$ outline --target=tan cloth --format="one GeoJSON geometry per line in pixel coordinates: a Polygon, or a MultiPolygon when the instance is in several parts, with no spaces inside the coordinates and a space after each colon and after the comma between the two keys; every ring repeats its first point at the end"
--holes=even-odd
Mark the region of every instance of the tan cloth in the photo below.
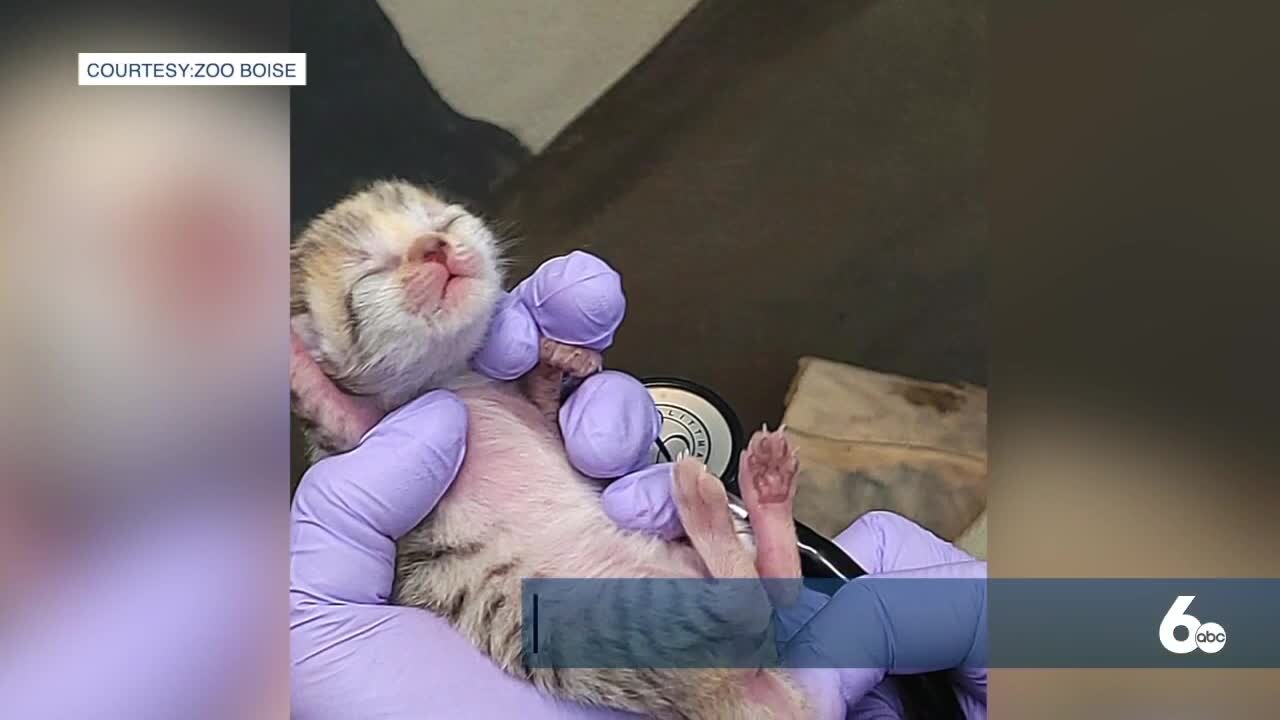
{"type": "Polygon", "coordinates": [[[865,512],[878,509],[891,510],[912,519],[951,542],[963,537],[964,549],[980,558],[986,555],[985,511],[987,492],[986,428],[987,390],[975,386],[932,383],[872,371],[816,358],[804,357],[788,393],[784,423],[800,457],[801,466],[795,516],[826,536],[834,536],[865,512]]]}

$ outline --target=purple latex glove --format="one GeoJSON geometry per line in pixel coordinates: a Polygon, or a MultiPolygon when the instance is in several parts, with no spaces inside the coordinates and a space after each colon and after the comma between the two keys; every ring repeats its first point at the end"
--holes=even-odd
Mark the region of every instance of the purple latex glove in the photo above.
{"type": "Polygon", "coordinates": [[[541,335],[562,343],[603,351],[610,345],[625,314],[626,305],[619,274],[598,257],[581,251],[575,251],[567,255],[548,260],[500,301],[485,344],[472,360],[474,369],[496,379],[513,380],[528,372],[537,362],[541,335]]]}
{"type": "Polygon", "coordinates": [[[660,463],[640,469],[614,481],[602,492],[602,500],[606,514],[618,525],[626,529],[652,534],[669,540],[681,537],[685,534],[671,494],[673,463],[660,463]]]}
{"type": "Polygon", "coordinates": [[[471,363],[474,369],[492,378],[500,380],[515,380],[531,370],[536,365],[539,358],[540,331],[529,309],[514,295],[507,293],[501,297],[490,325],[485,343],[472,359],[471,363]]]}
{"type": "Polygon", "coordinates": [[[466,415],[464,406],[451,394],[438,390],[410,403],[378,423],[354,451],[319,462],[306,473],[294,499],[291,536],[291,589],[292,717],[301,719],[369,717],[386,718],[624,718],[625,714],[597,710],[557,700],[504,673],[440,618],[421,610],[386,605],[393,583],[395,539],[417,525],[449,487],[465,453],[466,415]]]}
{"type": "MultiPolygon", "coordinates": [[[[985,605],[970,602],[973,598],[962,592],[925,600],[911,607],[888,607],[874,591],[857,592],[856,581],[842,590],[814,615],[807,627],[820,642],[837,642],[841,629],[877,618],[883,625],[883,642],[892,647],[894,660],[916,668],[942,669],[972,650],[975,636],[984,631],[985,605]]],[[[834,539],[871,577],[940,579],[955,578],[986,578],[986,566],[907,519],[889,512],[873,512],[865,515],[834,539]]],[[[894,684],[887,681],[884,669],[838,669],[841,690],[852,718],[902,718],[904,712],[894,684]]],[[[986,719],[987,672],[979,669],[960,669],[955,693],[967,719],[986,719]]]]}
{"type": "Polygon", "coordinates": [[[598,257],[582,251],[574,252],[546,261],[532,275],[517,286],[513,292],[527,307],[545,336],[562,343],[580,346],[602,351],[612,344],[615,333],[625,313],[625,297],[622,292],[620,275],[598,257]]]}
{"type": "Polygon", "coordinates": [[[661,428],[662,419],[648,390],[634,377],[615,371],[602,371],[584,380],[563,404],[559,413],[559,422],[569,458],[575,467],[587,476],[600,479],[616,478],[648,466],[655,441],[661,428]]]}
{"type": "MultiPolygon", "coordinates": [[[[661,418],[648,391],[633,377],[609,370],[586,379],[566,401],[558,416],[569,460],[582,474],[599,479],[619,478],[602,492],[605,511],[620,527],[654,534],[670,539],[683,535],[670,494],[671,464],[649,465],[650,452],[661,427],[661,418]]],[[[602,260],[588,253],[577,251],[545,262],[535,272],[501,300],[484,346],[471,361],[476,370],[496,379],[511,380],[522,376],[537,364],[540,336],[602,351],[611,344],[626,307],[619,274],[602,260]]]]}

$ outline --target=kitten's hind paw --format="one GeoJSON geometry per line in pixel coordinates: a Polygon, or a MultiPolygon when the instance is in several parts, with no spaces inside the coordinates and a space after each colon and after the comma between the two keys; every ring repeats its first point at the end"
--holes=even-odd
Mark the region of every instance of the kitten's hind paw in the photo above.
{"type": "Polygon", "coordinates": [[[728,506],[728,498],[722,483],[697,459],[685,457],[674,464],[672,494],[682,524],[691,542],[706,566],[711,576],[717,578],[747,578],[756,576],[752,560],[736,534],[728,506]]]}

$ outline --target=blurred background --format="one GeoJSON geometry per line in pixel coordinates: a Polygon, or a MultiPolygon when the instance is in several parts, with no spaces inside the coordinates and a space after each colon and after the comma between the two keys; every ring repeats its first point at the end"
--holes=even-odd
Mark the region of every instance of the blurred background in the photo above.
{"type": "Polygon", "coordinates": [[[284,717],[288,709],[287,517],[282,478],[287,472],[288,412],[286,327],[289,157],[288,94],[285,88],[167,87],[82,87],[77,84],[77,52],[277,51],[287,49],[287,15],[280,3],[15,2],[0,7],[0,301],[0,718],[171,718],[284,717]]]}

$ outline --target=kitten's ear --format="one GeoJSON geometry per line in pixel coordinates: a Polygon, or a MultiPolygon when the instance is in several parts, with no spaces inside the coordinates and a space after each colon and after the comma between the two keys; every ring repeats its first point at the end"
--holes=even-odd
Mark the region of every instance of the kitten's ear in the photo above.
{"type": "Polygon", "coordinates": [[[291,332],[290,384],[293,413],[314,426],[313,440],[325,450],[332,452],[344,452],[355,447],[363,437],[382,418],[382,412],[370,399],[345,394],[323,371],[314,359],[311,352],[318,340],[309,316],[305,314],[291,317],[291,332]]]}

